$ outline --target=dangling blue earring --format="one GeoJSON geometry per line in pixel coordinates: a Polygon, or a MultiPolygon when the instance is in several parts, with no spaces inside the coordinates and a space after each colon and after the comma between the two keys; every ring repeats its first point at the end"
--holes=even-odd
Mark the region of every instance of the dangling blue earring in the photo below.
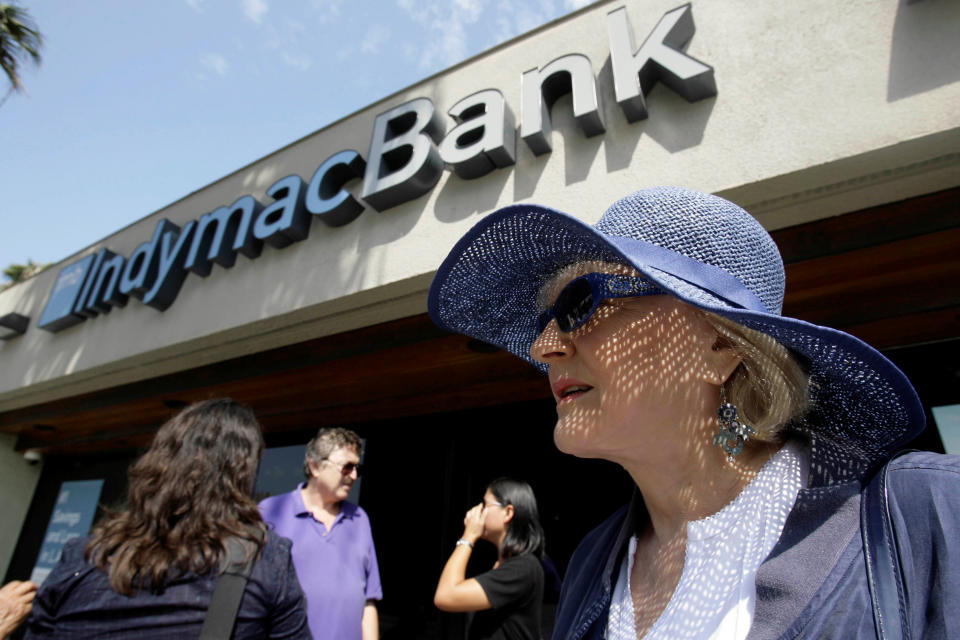
{"type": "Polygon", "coordinates": [[[754,428],[738,420],[738,411],[735,406],[727,401],[724,386],[720,385],[721,404],[718,410],[719,433],[713,438],[713,443],[720,446],[727,455],[727,460],[732,462],[736,456],[742,452],[745,442],[756,433],[754,428]]]}

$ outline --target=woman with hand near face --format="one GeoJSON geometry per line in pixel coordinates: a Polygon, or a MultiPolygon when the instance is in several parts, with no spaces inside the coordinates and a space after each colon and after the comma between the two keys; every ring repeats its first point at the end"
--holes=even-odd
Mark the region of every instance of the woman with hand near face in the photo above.
{"type": "Polygon", "coordinates": [[[450,612],[473,612],[468,627],[468,640],[535,640],[540,638],[540,619],[544,588],[544,573],[540,560],[543,553],[544,539],[534,494],[528,483],[501,477],[489,485],[481,502],[470,509],[464,519],[464,531],[440,576],[434,601],[439,609],[450,612]],[[495,545],[498,551],[498,559],[491,570],[469,579],[464,575],[475,543],[481,539],[495,545]]]}
{"type": "MultiPolygon", "coordinates": [[[[519,204],[491,213],[459,241],[439,269],[428,298],[431,316],[440,326],[504,348],[546,372],[557,403],[556,446],[571,455],[612,460],[628,471],[636,487],[633,500],[587,536],[571,559],[560,597],[554,639],[564,639],[873,637],[882,627],[873,606],[861,529],[861,492],[879,467],[924,427],[924,410],[908,380],[887,358],[851,335],[781,315],[785,276],[778,249],[761,225],[740,207],[714,196],[673,186],[640,191],[615,202],[594,227],[543,206],[519,204]]],[[[897,618],[883,621],[887,631],[902,627],[907,637],[946,637],[960,598],[960,571],[949,543],[960,531],[960,463],[956,457],[916,452],[889,462],[886,490],[904,582],[897,618]]]]}

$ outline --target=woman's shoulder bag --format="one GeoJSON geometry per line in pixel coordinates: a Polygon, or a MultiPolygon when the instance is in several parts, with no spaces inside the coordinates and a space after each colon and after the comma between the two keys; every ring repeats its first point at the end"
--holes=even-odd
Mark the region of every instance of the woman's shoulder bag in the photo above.
{"type": "Polygon", "coordinates": [[[235,537],[227,540],[227,568],[218,578],[198,640],[230,640],[241,600],[258,553],[247,554],[249,542],[235,537]]]}
{"type": "Polygon", "coordinates": [[[906,452],[897,454],[878,471],[864,489],[861,498],[861,529],[870,595],[872,602],[876,633],[879,640],[909,640],[911,636],[907,611],[906,593],[896,541],[896,533],[890,515],[887,488],[887,472],[892,460],[906,452]]]}

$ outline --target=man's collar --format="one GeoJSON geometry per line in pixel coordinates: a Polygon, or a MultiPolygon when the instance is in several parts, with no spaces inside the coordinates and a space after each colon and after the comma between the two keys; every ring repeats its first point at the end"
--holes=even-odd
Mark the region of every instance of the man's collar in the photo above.
{"type": "MultiPolygon", "coordinates": [[[[302,482],[294,492],[294,515],[297,517],[304,517],[308,515],[312,515],[305,503],[302,492],[307,489],[307,482],[302,482]]],[[[358,512],[358,506],[347,500],[342,500],[340,504],[339,512],[335,520],[335,522],[343,518],[355,518],[358,512]]]]}

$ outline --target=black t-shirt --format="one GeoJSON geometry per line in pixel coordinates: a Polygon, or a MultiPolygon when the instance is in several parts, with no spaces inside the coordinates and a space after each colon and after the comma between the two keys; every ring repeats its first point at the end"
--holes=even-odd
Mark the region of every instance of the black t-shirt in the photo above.
{"type": "Polygon", "coordinates": [[[468,640],[541,640],[541,606],[544,588],[544,571],[538,558],[529,552],[504,560],[497,568],[476,576],[492,605],[492,609],[475,612],[470,620],[467,634],[468,640]]]}

